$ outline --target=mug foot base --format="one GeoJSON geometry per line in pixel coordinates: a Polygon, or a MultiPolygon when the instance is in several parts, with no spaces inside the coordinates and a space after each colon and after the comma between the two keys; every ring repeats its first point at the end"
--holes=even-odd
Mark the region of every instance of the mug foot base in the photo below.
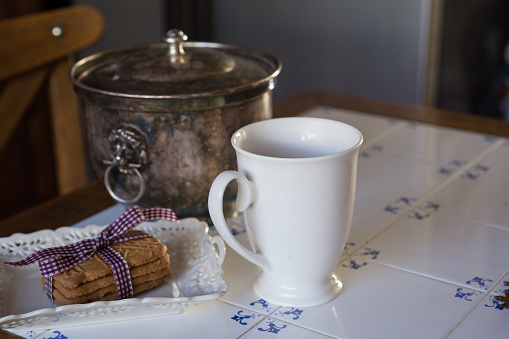
{"type": "Polygon", "coordinates": [[[337,275],[333,273],[330,277],[319,283],[303,285],[284,284],[275,281],[262,272],[254,282],[253,287],[256,294],[266,301],[280,306],[293,307],[307,307],[320,305],[328,302],[334,299],[341,293],[343,285],[342,282],[337,275]]]}

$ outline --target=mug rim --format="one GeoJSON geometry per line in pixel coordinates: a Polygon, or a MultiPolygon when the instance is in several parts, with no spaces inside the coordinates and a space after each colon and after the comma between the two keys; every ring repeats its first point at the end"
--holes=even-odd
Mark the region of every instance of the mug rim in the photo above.
{"type": "Polygon", "coordinates": [[[257,158],[269,159],[275,161],[288,161],[292,162],[313,161],[337,157],[354,151],[360,148],[364,140],[363,134],[355,127],[349,124],[336,120],[324,118],[312,117],[304,117],[289,117],[273,118],[252,123],[238,129],[231,137],[231,143],[236,152],[238,152],[246,156],[257,158]],[[284,121],[284,120],[288,121],[292,120],[294,121],[298,120],[303,121],[307,120],[309,121],[333,123],[346,127],[358,135],[358,139],[356,143],[341,151],[323,155],[300,157],[281,157],[259,154],[246,150],[236,143],[240,133],[244,130],[252,128],[258,125],[269,124],[274,121],[284,121]]]}

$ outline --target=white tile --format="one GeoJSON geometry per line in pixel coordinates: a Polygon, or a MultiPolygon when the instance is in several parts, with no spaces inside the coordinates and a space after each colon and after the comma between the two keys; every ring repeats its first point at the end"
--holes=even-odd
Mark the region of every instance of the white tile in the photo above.
{"type": "MultiPolygon", "coordinates": [[[[443,338],[474,307],[476,302],[482,297],[482,293],[463,288],[449,284],[380,265],[372,262],[356,269],[338,266],[339,275],[344,284],[344,290],[335,300],[320,306],[305,308],[298,308],[297,312],[284,306],[270,316],[331,336],[348,339],[361,338],[443,338]],[[447,312],[437,312],[437,310],[447,310],[447,312]]],[[[347,261],[344,265],[349,266],[347,261]]]]}
{"type": "Polygon", "coordinates": [[[479,290],[486,291],[496,283],[505,272],[509,263],[509,232],[504,230],[473,223],[466,220],[450,217],[440,213],[418,219],[412,214],[403,218],[366,245],[365,249],[358,251],[355,255],[360,259],[370,259],[398,268],[479,290]]]}
{"type": "Polygon", "coordinates": [[[433,197],[433,201],[441,205],[441,211],[457,216],[478,222],[492,225],[507,229],[509,230],[509,177],[505,177],[489,173],[490,169],[483,164],[479,164],[470,169],[459,178],[453,181],[433,197]]]}
{"type": "Polygon", "coordinates": [[[487,156],[481,162],[488,167],[489,167],[490,173],[507,176],[509,176],[509,141],[506,141],[502,146],[487,156]]]}
{"type": "Polygon", "coordinates": [[[508,338],[509,328],[509,309],[497,308],[495,303],[493,301],[493,296],[487,295],[481,302],[452,332],[446,339],[484,338],[497,339],[504,339],[508,338]]]}
{"type": "Polygon", "coordinates": [[[92,337],[101,338],[170,338],[237,338],[247,331],[265,317],[261,315],[218,301],[215,301],[188,308],[181,314],[102,324],[71,327],[46,332],[47,337],[53,337],[57,335],[48,335],[57,331],[69,339],[88,339],[92,337]]]}
{"type": "Polygon", "coordinates": [[[399,211],[397,210],[385,210],[391,203],[385,201],[365,196],[357,195],[355,202],[354,213],[351,227],[345,251],[347,253],[351,253],[357,249],[380,232],[389,225],[397,218],[399,211]]]}
{"type": "Polygon", "coordinates": [[[303,116],[308,116],[331,119],[346,123],[355,127],[362,133],[364,140],[364,144],[369,143],[374,140],[379,138],[380,136],[390,134],[393,130],[397,130],[400,126],[396,126],[402,121],[397,119],[385,117],[379,115],[328,107],[320,107],[304,113],[303,116]]]}
{"type": "MultiPolygon", "coordinates": [[[[227,292],[220,300],[257,312],[261,314],[269,315],[280,307],[270,303],[260,298],[254,291],[252,286],[254,281],[261,271],[258,267],[254,265],[239,255],[227,245],[225,260],[222,266],[224,271],[223,279],[227,282],[229,288],[227,292]]],[[[236,237],[240,243],[249,248],[249,241],[246,233],[242,233],[236,237]]]]}
{"type": "MultiPolygon", "coordinates": [[[[500,310],[493,298],[508,288],[502,281],[509,280],[509,158],[509,142],[503,145],[499,139],[478,134],[428,125],[411,123],[370,114],[326,107],[320,107],[304,114],[342,121],[358,128],[363,133],[365,140],[359,160],[357,195],[352,226],[343,258],[336,270],[344,284],[344,290],[335,300],[320,306],[305,308],[280,307],[264,301],[253,292],[252,284],[260,270],[227,247],[223,276],[229,287],[228,292],[219,300],[189,308],[183,314],[124,322],[58,329],[41,333],[24,333],[24,337],[50,338],[60,334],[71,339],[96,337],[261,338],[445,338],[449,334],[449,338],[505,338],[509,332],[509,310],[500,310]],[[458,178],[453,179],[452,174],[465,169],[466,164],[480,154],[493,147],[494,142],[501,145],[458,178]],[[453,181],[420,206],[416,206],[423,196],[436,190],[439,185],[449,180],[453,181]]],[[[123,212],[122,206],[116,205],[77,224],[78,228],[87,224],[108,224],[123,212]]],[[[250,246],[241,221],[238,217],[232,225],[240,242],[250,246]]]]}
{"type": "Polygon", "coordinates": [[[509,273],[508,273],[490,290],[490,293],[494,295],[504,295],[504,291],[505,291],[509,290],[509,273]]]}
{"type": "Polygon", "coordinates": [[[299,327],[274,318],[267,317],[257,324],[248,332],[241,337],[243,339],[257,339],[274,338],[275,336],[278,338],[285,338],[292,339],[296,338],[319,339],[330,338],[329,336],[325,336],[316,332],[299,327]]]}
{"type": "Polygon", "coordinates": [[[21,332],[14,331],[10,331],[13,333],[21,337],[31,339],[41,338],[46,337],[44,338],[49,338],[53,336],[52,331],[44,330],[32,331],[34,330],[30,330],[21,332]]]}
{"type": "Polygon", "coordinates": [[[458,161],[465,162],[470,160],[492,145],[498,138],[486,136],[486,135],[448,128],[424,124],[409,123],[405,123],[405,127],[398,130],[386,138],[378,142],[386,151],[412,157],[423,160],[430,161],[445,165],[453,160],[458,161]]]}
{"type": "Polygon", "coordinates": [[[415,159],[410,157],[391,154],[382,150],[381,152],[365,157],[360,155],[358,166],[357,193],[363,195],[380,199],[387,201],[395,201],[401,197],[414,198],[419,198],[439,184],[448,178],[448,177],[440,173],[439,166],[435,164],[415,159]]]}

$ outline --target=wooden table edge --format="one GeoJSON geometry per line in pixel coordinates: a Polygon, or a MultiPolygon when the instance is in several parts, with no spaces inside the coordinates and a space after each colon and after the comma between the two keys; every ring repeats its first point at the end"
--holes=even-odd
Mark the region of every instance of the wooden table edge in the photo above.
{"type": "Polygon", "coordinates": [[[384,101],[376,99],[352,96],[326,92],[312,91],[304,91],[279,101],[274,104],[274,117],[283,117],[295,115],[315,107],[324,106],[328,106],[369,113],[408,120],[464,130],[486,134],[505,137],[509,137],[509,122],[504,120],[478,115],[441,109],[428,106],[422,106],[391,102],[384,101]]]}
{"type": "Polygon", "coordinates": [[[69,226],[115,204],[115,202],[98,181],[94,181],[87,184],[83,187],[75,190],[70,193],[54,198],[32,208],[0,221],[0,237],[5,237],[15,233],[29,233],[43,229],[55,229],[65,226],[69,226]]]}

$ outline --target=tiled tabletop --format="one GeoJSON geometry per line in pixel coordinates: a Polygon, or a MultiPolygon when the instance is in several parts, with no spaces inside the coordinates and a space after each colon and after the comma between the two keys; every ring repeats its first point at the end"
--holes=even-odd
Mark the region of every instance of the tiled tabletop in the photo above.
{"type": "MultiPolygon", "coordinates": [[[[509,338],[509,310],[501,308],[493,296],[502,294],[506,288],[504,281],[509,279],[509,140],[501,138],[321,106],[304,114],[343,121],[356,127],[363,133],[365,140],[360,152],[355,213],[348,243],[336,269],[345,286],[341,295],[327,304],[308,308],[293,308],[271,305],[255,295],[251,285],[259,270],[228,248],[223,268],[229,290],[221,299],[189,308],[181,314],[133,321],[17,333],[25,338],[88,338],[92,337],[203,338],[404,338],[509,338]]],[[[124,211],[121,206],[115,206],[75,225],[108,224],[124,211]]],[[[247,243],[241,219],[234,219],[239,241],[247,243]]]]}

